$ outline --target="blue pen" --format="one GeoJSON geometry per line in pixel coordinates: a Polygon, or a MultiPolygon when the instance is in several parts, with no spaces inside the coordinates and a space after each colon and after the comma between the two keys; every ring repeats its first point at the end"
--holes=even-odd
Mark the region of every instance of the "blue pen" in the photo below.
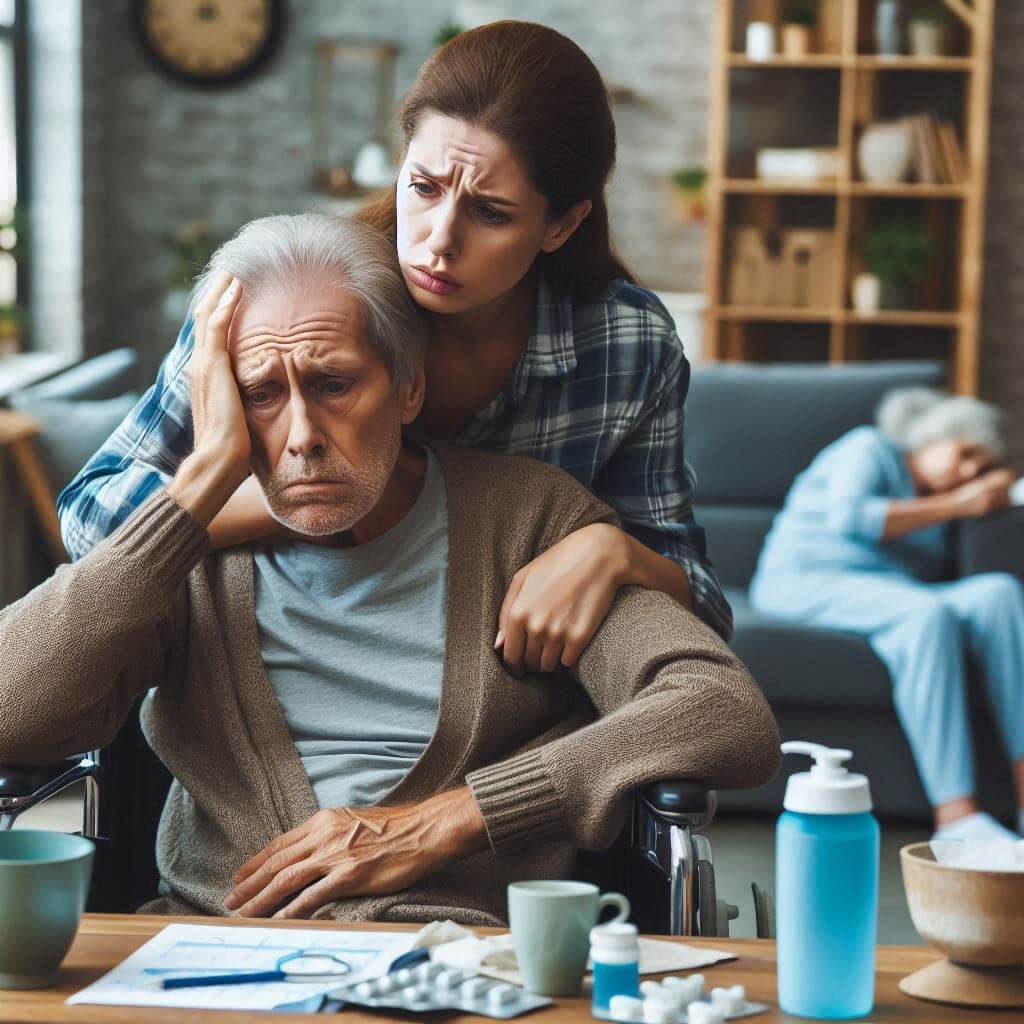
{"type": "Polygon", "coordinates": [[[166,978],[161,981],[162,989],[172,989],[218,985],[229,985],[281,981],[310,984],[335,982],[352,971],[348,962],[339,957],[313,949],[296,951],[282,956],[277,962],[276,968],[271,970],[228,973],[212,975],[166,978]]]}

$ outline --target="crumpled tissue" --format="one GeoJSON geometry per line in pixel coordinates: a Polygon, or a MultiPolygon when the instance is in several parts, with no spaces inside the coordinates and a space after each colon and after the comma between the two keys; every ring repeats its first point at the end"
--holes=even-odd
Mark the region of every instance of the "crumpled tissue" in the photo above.
{"type": "MultiPolygon", "coordinates": [[[[417,933],[412,948],[429,948],[432,962],[472,970],[479,974],[516,985],[522,985],[510,934],[506,933],[479,938],[472,930],[449,920],[430,923],[417,933]]],[[[688,970],[734,959],[734,955],[719,950],[699,948],[679,943],[640,938],[640,974],[648,974],[688,970]]]]}
{"type": "Polygon", "coordinates": [[[1017,841],[996,839],[987,841],[971,840],[932,840],[929,845],[936,860],[941,865],[971,870],[1000,871],[1024,871],[1024,840],[1017,841]]]}

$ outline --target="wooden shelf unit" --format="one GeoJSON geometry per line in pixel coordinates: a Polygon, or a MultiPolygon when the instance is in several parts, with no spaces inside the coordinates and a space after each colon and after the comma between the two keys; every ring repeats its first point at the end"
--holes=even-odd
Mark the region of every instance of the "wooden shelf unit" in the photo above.
{"type": "MultiPolygon", "coordinates": [[[[949,360],[951,386],[959,393],[974,394],[978,384],[979,330],[992,56],[994,0],[946,0],[957,37],[954,55],[928,59],[910,56],[884,57],[868,52],[876,0],[818,0],[835,19],[831,52],[754,61],[736,50],[749,19],[780,22],[785,0],[716,0],[709,149],[706,351],[710,360],[787,359],[786,345],[779,332],[787,322],[822,332],[821,356],[834,363],[854,360],[879,347],[887,354],[900,354],[898,328],[913,333],[913,355],[926,351],[949,360]],[[839,175],[835,180],[786,182],[758,180],[750,167],[736,168],[730,146],[730,120],[741,103],[735,96],[736,75],[816,75],[838,94],[835,146],[839,152],[839,175]],[[835,233],[832,302],[825,308],[729,305],[726,298],[730,231],[741,224],[779,223],[783,203],[790,209],[832,203],[831,225],[835,233]],[[952,80],[959,140],[968,172],[962,184],[903,183],[880,186],[858,179],[856,149],[861,131],[879,116],[880,97],[910,100],[914,113],[931,113],[926,98],[952,80]],[[944,273],[948,287],[934,282],[927,289],[934,299],[953,297],[949,309],[884,310],[865,316],[851,309],[851,279],[862,266],[858,243],[872,214],[881,204],[901,204],[916,211],[939,241],[931,269],[937,283],[944,273]],[[771,345],[761,344],[752,334],[774,324],[775,338],[771,345]],[[866,332],[882,331],[883,342],[865,345],[866,332]],[[738,207],[752,216],[737,220],[738,207]]],[[[820,125],[808,124],[812,138],[820,125]]]]}

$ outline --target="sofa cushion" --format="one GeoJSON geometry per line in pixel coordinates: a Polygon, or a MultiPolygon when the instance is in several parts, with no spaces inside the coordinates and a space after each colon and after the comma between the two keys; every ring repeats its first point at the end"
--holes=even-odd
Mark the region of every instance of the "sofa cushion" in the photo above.
{"type": "MultiPolygon", "coordinates": [[[[697,501],[710,504],[738,502],[780,506],[793,480],[824,447],[853,427],[871,422],[880,399],[892,388],[923,385],[942,386],[946,375],[941,364],[928,361],[894,361],[829,367],[822,364],[744,365],[715,365],[693,372],[686,408],[687,459],[698,473],[697,501]]],[[[712,550],[720,544],[720,538],[710,535],[712,550]]]]}
{"type": "Polygon", "coordinates": [[[753,575],[764,540],[778,510],[776,506],[706,504],[701,502],[695,510],[695,517],[706,532],[708,552],[720,580],[725,587],[747,588],[753,575]]]}
{"type": "Polygon", "coordinates": [[[21,390],[20,394],[26,398],[51,400],[98,401],[116,398],[138,386],[137,376],[138,356],[131,348],[121,348],[85,361],[41,383],[21,390]]]}
{"type": "Polygon", "coordinates": [[[889,711],[893,709],[891,685],[887,670],[864,639],[856,634],[814,627],[766,615],[755,609],[744,591],[727,587],[726,594],[733,608],[735,629],[731,647],[748,668],[772,707],[832,708],[841,707],[889,711]]]}

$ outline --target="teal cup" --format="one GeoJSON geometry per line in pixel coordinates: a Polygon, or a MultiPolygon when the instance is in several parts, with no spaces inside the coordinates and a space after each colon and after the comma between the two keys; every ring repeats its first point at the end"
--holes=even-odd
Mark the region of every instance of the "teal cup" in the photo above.
{"type": "Polygon", "coordinates": [[[618,912],[610,921],[626,921],[630,911],[629,900],[619,893],[601,894],[596,886],[584,882],[552,880],[511,883],[508,887],[508,909],[511,936],[524,986],[532,993],[550,996],[573,996],[580,992],[588,958],[590,929],[597,924],[601,910],[607,906],[614,906],[618,912]]]}
{"type": "Polygon", "coordinates": [[[45,987],[54,984],[60,965],[74,938],[87,900],[95,851],[92,842],[79,836],[40,830],[0,831],[0,989],[25,989],[45,987]]]}

